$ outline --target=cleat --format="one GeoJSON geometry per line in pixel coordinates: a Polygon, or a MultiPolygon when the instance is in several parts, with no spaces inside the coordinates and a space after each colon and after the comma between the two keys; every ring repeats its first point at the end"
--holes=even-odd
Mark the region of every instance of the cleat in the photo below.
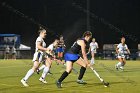
{"type": "Polygon", "coordinates": [[[45,81],[41,76],[39,80],[39,81],[45,84],[47,83],[46,79],[45,81]]]}
{"type": "Polygon", "coordinates": [[[56,85],[58,88],[62,88],[62,86],[61,82],[56,81],[56,85]]]}
{"type": "Polygon", "coordinates": [[[123,71],[124,71],[124,68],[122,67],[119,68],[123,71]]]}
{"type": "Polygon", "coordinates": [[[28,87],[29,86],[25,80],[23,79],[22,78],[21,83],[24,85],[22,86],[28,87]]]}
{"type": "Polygon", "coordinates": [[[87,84],[85,81],[81,80],[77,80],[77,83],[80,84],[87,84]]]}

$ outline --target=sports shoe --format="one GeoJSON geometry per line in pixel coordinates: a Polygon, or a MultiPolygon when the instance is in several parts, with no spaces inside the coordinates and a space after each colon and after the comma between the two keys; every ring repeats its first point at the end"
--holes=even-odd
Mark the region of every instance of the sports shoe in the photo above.
{"type": "Polygon", "coordinates": [[[79,84],[87,84],[85,81],[81,80],[78,79],[77,82],[79,84]]]}
{"type": "Polygon", "coordinates": [[[29,86],[25,80],[23,79],[22,78],[21,83],[24,85],[22,86],[28,87],[29,86]]]}
{"type": "Polygon", "coordinates": [[[46,79],[45,81],[41,76],[39,80],[39,81],[45,84],[47,83],[46,79]]]}
{"type": "Polygon", "coordinates": [[[38,69],[37,68],[36,73],[39,74],[40,70],[38,69]]]}
{"type": "Polygon", "coordinates": [[[58,88],[62,88],[62,86],[61,82],[56,81],[56,85],[58,88]]]}
{"type": "Polygon", "coordinates": [[[123,71],[124,71],[124,69],[121,65],[120,69],[123,71]]]}
{"type": "Polygon", "coordinates": [[[115,64],[115,69],[118,70],[119,70],[118,66],[116,65],[115,64]]]}

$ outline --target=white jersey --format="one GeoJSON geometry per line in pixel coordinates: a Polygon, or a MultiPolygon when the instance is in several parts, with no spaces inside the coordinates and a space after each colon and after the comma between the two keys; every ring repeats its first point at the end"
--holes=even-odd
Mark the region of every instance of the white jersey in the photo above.
{"type": "Polygon", "coordinates": [[[16,48],[13,47],[11,51],[12,53],[16,53],[16,48]]]}
{"type": "MultiPolygon", "coordinates": [[[[54,45],[52,44],[50,44],[47,48],[52,51],[54,50],[54,45]]],[[[48,54],[50,54],[50,51],[47,51],[48,54]]]]}
{"type": "Polygon", "coordinates": [[[119,54],[118,52],[118,58],[125,58],[125,55],[126,51],[128,48],[126,44],[124,45],[123,46],[121,42],[117,47],[118,49],[119,54]]]}
{"type": "Polygon", "coordinates": [[[8,47],[6,47],[5,52],[8,53],[10,52],[10,48],[8,47]]]}
{"type": "Polygon", "coordinates": [[[36,52],[39,51],[42,53],[43,53],[43,51],[38,49],[37,47],[37,43],[40,42],[41,42],[41,46],[45,48],[46,47],[46,43],[44,41],[42,37],[38,37],[36,40],[36,52]]]}
{"type": "Polygon", "coordinates": [[[45,48],[46,47],[46,43],[44,42],[43,38],[39,37],[36,39],[36,48],[33,59],[33,62],[38,61],[39,62],[43,62],[45,58],[44,55],[44,51],[41,50],[37,48],[37,43],[40,42],[41,42],[41,46],[45,48]]]}
{"type": "Polygon", "coordinates": [[[50,44],[47,48],[51,50],[52,52],[54,49],[54,45],[52,44],[50,44]]]}
{"type": "Polygon", "coordinates": [[[99,47],[98,46],[97,42],[91,42],[90,45],[91,51],[97,51],[95,50],[99,47]]]}

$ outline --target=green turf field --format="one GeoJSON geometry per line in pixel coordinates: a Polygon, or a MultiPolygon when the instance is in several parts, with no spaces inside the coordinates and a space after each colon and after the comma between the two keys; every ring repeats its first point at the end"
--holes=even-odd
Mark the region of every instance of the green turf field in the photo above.
{"type": "MultiPolygon", "coordinates": [[[[115,60],[96,60],[96,64],[94,67],[96,70],[104,80],[109,82],[110,83],[110,87],[105,88],[100,82],[99,80],[94,74],[91,69],[87,69],[87,70],[83,79],[88,82],[87,83],[86,85],[80,85],[76,83],[77,78],[78,74],[76,74],[73,72],[64,80],[63,84],[63,88],[59,89],[56,87],[55,82],[60,76],[65,69],[64,68],[62,65],[56,65],[54,62],[50,72],[54,73],[52,74],[54,75],[48,75],[46,78],[46,79],[48,83],[47,84],[43,84],[38,80],[41,74],[41,72],[39,75],[35,73],[28,81],[29,87],[23,87],[20,81],[29,69],[31,68],[32,64],[31,60],[0,60],[0,93],[140,93],[140,61],[127,61],[127,64],[124,71],[116,71],[114,68],[114,66],[117,61],[115,60]]],[[[74,67],[78,70],[79,70],[79,66],[76,65],[78,64],[74,64],[74,67]]]]}

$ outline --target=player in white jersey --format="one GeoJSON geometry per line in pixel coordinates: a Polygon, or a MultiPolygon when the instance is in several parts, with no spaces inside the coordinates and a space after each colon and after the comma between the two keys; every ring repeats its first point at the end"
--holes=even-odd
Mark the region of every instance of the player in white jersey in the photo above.
{"type": "MultiPolygon", "coordinates": [[[[52,64],[52,59],[56,60],[57,62],[56,57],[54,51],[54,50],[57,46],[59,42],[59,39],[55,39],[54,42],[47,47],[48,50],[46,51],[47,55],[48,60],[49,59],[51,63],[50,64],[50,69],[52,64]]],[[[37,72],[39,75],[40,70],[44,69],[45,67],[44,63],[40,68],[39,66],[39,70],[38,68],[37,72]]]]}
{"type": "Polygon", "coordinates": [[[7,60],[9,59],[10,50],[9,46],[6,46],[5,51],[5,55],[4,59],[8,59],[7,60]]]}
{"type": "Polygon", "coordinates": [[[16,48],[13,46],[11,50],[12,55],[12,59],[16,60],[16,48]]]}
{"type": "Polygon", "coordinates": [[[43,71],[42,75],[39,80],[40,81],[43,83],[47,83],[45,79],[47,72],[48,74],[50,64],[49,60],[45,57],[45,51],[49,50],[46,48],[46,44],[43,39],[46,37],[46,30],[42,28],[40,28],[39,32],[39,36],[36,40],[36,48],[33,59],[34,64],[33,62],[33,67],[29,70],[25,76],[21,81],[21,82],[25,87],[29,86],[27,83],[27,81],[32,74],[37,70],[41,62],[43,62],[45,59],[45,67],[43,71]]]}
{"type": "Polygon", "coordinates": [[[130,53],[130,52],[126,44],[125,43],[125,38],[123,36],[121,39],[121,43],[117,46],[116,51],[118,55],[118,59],[119,61],[115,66],[115,67],[117,70],[120,69],[124,70],[124,66],[126,63],[126,61],[125,56],[126,50],[129,55],[130,53]]]}
{"type": "Polygon", "coordinates": [[[90,64],[93,65],[95,64],[94,60],[95,54],[98,52],[96,51],[99,47],[98,48],[98,44],[99,43],[95,42],[95,38],[93,38],[91,44],[90,42],[90,47],[89,48],[88,55],[91,51],[91,56],[92,56],[90,64]]]}

